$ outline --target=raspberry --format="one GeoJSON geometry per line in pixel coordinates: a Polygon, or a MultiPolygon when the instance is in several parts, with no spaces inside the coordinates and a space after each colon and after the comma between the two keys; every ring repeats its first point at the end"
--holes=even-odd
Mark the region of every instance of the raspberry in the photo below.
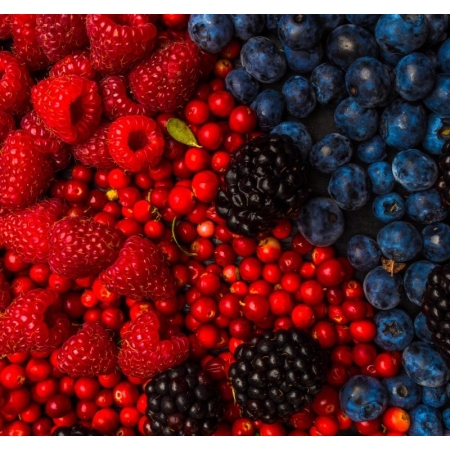
{"type": "Polygon", "coordinates": [[[53,169],[48,156],[39,152],[34,145],[33,139],[24,131],[14,131],[9,134],[5,141],[0,158],[0,205],[10,210],[16,210],[25,208],[33,204],[47,189],[53,176],[53,169]]]}
{"type": "Polygon", "coordinates": [[[73,51],[82,48],[88,44],[88,40],[86,32],[86,15],[80,14],[37,14],[36,21],[36,39],[38,43],[43,50],[48,59],[52,62],[56,62],[73,51]]]}
{"type": "Polygon", "coordinates": [[[112,158],[108,149],[108,143],[107,138],[110,125],[109,123],[103,122],[97,129],[88,139],[73,147],[72,150],[75,158],[87,166],[108,170],[116,167],[116,164],[112,158]]]}
{"type": "Polygon", "coordinates": [[[117,75],[119,76],[110,76],[103,79],[99,85],[99,89],[103,102],[104,114],[109,120],[113,121],[120,117],[126,116],[137,115],[151,116],[150,108],[135,102],[128,94],[127,90],[128,86],[128,82],[125,76],[117,75]]]}
{"type": "Polygon", "coordinates": [[[153,310],[139,316],[135,319],[124,326],[124,330],[121,334],[122,340],[122,345],[119,352],[118,362],[121,369],[126,376],[134,376],[146,379],[151,378],[157,374],[162,372],[182,363],[188,358],[189,352],[189,341],[187,337],[181,334],[176,334],[169,337],[166,336],[164,327],[161,326],[161,317],[153,310]]]}
{"type": "Polygon", "coordinates": [[[84,217],[65,217],[54,224],[49,233],[50,249],[48,262],[53,272],[71,279],[82,278],[88,276],[95,276],[116,259],[124,239],[123,233],[117,229],[84,217]]]}
{"type": "Polygon", "coordinates": [[[0,354],[7,355],[18,352],[34,351],[41,352],[51,351],[56,348],[68,337],[70,322],[66,315],[58,311],[59,295],[51,289],[35,289],[16,298],[6,309],[0,317],[0,354]]]}
{"type": "Polygon", "coordinates": [[[127,14],[117,15],[95,14],[88,14],[86,23],[90,44],[91,58],[94,68],[104,74],[123,73],[135,63],[148,55],[155,45],[156,32],[156,28],[149,20],[148,15],[137,15],[127,14]]]}
{"type": "Polygon", "coordinates": [[[167,41],[149,58],[138,65],[130,73],[130,84],[132,93],[139,102],[150,107],[153,112],[172,112],[184,105],[193,93],[200,76],[200,64],[201,60],[198,47],[192,41],[167,41]]]}
{"type": "Polygon", "coordinates": [[[11,38],[11,29],[10,18],[10,14],[0,14],[0,40],[5,40],[11,38]]]}
{"type": "Polygon", "coordinates": [[[70,162],[72,157],[72,153],[69,145],[65,145],[55,153],[50,154],[52,165],[55,171],[59,171],[63,170],[67,168],[70,162]]]}
{"type": "Polygon", "coordinates": [[[75,75],[64,76],[44,79],[32,88],[32,103],[37,113],[49,129],[58,137],[66,143],[75,144],[89,137],[95,130],[100,122],[102,110],[101,105],[101,99],[97,92],[97,86],[95,82],[75,75]]]}
{"type": "Polygon", "coordinates": [[[3,111],[0,111],[0,145],[3,143],[7,136],[9,132],[13,131],[15,127],[15,123],[14,119],[10,114],[3,111]]]}
{"type": "Polygon", "coordinates": [[[0,271],[0,312],[1,312],[9,305],[11,301],[11,297],[10,288],[9,284],[5,278],[4,274],[0,271]]]}
{"type": "Polygon", "coordinates": [[[98,73],[94,69],[90,60],[90,55],[88,51],[77,51],[68,55],[53,65],[48,74],[52,77],[57,77],[65,75],[75,75],[89,79],[94,80],[98,77],[98,73]]]}
{"type": "Polygon", "coordinates": [[[115,262],[100,274],[100,281],[105,284],[108,290],[135,299],[140,299],[144,297],[148,297],[155,301],[158,300],[168,300],[174,298],[176,291],[176,283],[173,277],[162,253],[157,246],[150,241],[137,235],[128,238],[123,247],[120,251],[119,256],[115,262]]]}
{"type": "Polygon", "coordinates": [[[159,127],[154,120],[144,116],[126,116],[118,119],[110,125],[108,133],[108,148],[111,155],[115,162],[122,168],[131,172],[138,172],[154,166],[160,161],[164,151],[165,141],[162,133],[159,127]]]}
{"type": "Polygon", "coordinates": [[[82,328],[78,331],[76,335],[70,337],[62,346],[58,354],[58,367],[60,371],[68,374],[72,377],[91,377],[108,374],[113,372],[117,365],[117,357],[118,349],[113,339],[112,332],[104,327],[101,323],[89,322],[85,322],[82,328]]]}
{"type": "Polygon", "coordinates": [[[49,239],[48,232],[55,222],[63,215],[65,208],[62,200],[54,198],[36,204],[27,209],[10,213],[0,217],[0,242],[9,250],[11,250],[21,258],[25,263],[43,263],[47,261],[49,252],[49,239]]]}

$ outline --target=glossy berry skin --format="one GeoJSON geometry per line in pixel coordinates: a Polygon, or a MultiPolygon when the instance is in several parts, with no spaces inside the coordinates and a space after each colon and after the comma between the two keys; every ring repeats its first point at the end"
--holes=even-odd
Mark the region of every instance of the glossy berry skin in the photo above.
{"type": "Polygon", "coordinates": [[[416,336],[422,341],[423,341],[429,344],[433,344],[432,335],[433,335],[432,331],[428,328],[426,321],[426,317],[421,311],[416,317],[414,321],[414,327],[416,336]]]}
{"type": "Polygon", "coordinates": [[[389,405],[399,407],[408,411],[414,408],[421,402],[422,394],[422,387],[414,382],[405,372],[403,369],[401,372],[393,377],[383,379],[382,383],[387,389],[389,397],[389,405]]]}
{"type": "Polygon", "coordinates": [[[286,121],[280,123],[272,129],[271,133],[278,134],[283,134],[288,136],[292,138],[294,145],[298,150],[303,159],[307,159],[312,146],[312,139],[306,126],[296,121],[286,121]]]}
{"type": "Polygon", "coordinates": [[[423,387],[422,392],[422,403],[428,406],[435,408],[439,408],[443,407],[446,403],[447,399],[446,393],[446,389],[443,385],[439,387],[423,387]]]}
{"type": "Polygon", "coordinates": [[[444,119],[433,113],[430,113],[427,117],[427,122],[426,131],[422,143],[423,149],[428,153],[432,155],[441,155],[443,151],[444,146],[446,142],[446,137],[441,134],[441,132],[446,130],[446,126],[444,123],[444,119]]]}
{"type": "Polygon", "coordinates": [[[419,306],[421,305],[422,299],[425,289],[429,273],[438,265],[434,263],[426,260],[422,260],[409,265],[404,275],[404,287],[407,298],[412,302],[419,306]]]}
{"type": "Polygon", "coordinates": [[[406,208],[405,203],[403,199],[397,192],[391,192],[386,194],[375,197],[372,204],[372,210],[375,218],[384,223],[389,223],[400,220],[402,219],[406,212],[406,208]]]}
{"type": "Polygon", "coordinates": [[[302,50],[293,50],[286,46],[283,46],[288,66],[290,69],[299,74],[304,74],[311,73],[320,63],[323,57],[323,46],[320,44],[310,49],[302,50]]]}
{"type": "Polygon", "coordinates": [[[397,262],[406,262],[412,260],[419,254],[422,249],[422,238],[420,234],[414,226],[407,222],[401,221],[397,221],[386,225],[377,233],[377,242],[385,257],[393,260],[397,262]]]}
{"type": "Polygon", "coordinates": [[[396,307],[400,302],[402,298],[402,282],[401,278],[398,274],[390,275],[382,266],[378,266],[367,274],[364,280],[363,286],[366,297],[370,304],[379,309],[384,310],[388,310],[396,307]]]}
{"type": "Polygon", "coordinates": [[[436,80],[432,89],[428,96],[423,99],[424,104],[433,112],[441,116],[446,116],[450,115],[450,108],[448,104],[450,97],[449,93],[450,83],[450,74],[436,74],[436,80]]]}
{"type": "Polygon", "coordinates": [[[357,157],[363,162],[369,164],[382,161],[387,157],[386,150],[386,144],[383,138],[382,139],[380,135],[376,135],[366,141],[360,143],[357,148],[357,157]]]}
{"type": "Polygon", "coordinates": [[[382,253],[375,240],[368,236],[359,234],[353,236],[349,241],[347,245],[347,258],[355,269],[366,272],[373,270],[379,265],[381,256],[382,253]]]}
{"type": "Polygon", "coordinates": [[[321,34],[319,24],[317,20],[317,16],[308,14],[287,14],[282,16],[278,24],[278,36],[283,45],[294,51],[310,49],[316,46],[319,42],[321,34]]]}
{"type": "Polygon", "coordinates": [[[436,189],[432,188],[411,194],[408,197],[405,204],[407,217],[417,222],[425,225],[443,221],[449,215],[449,208],[442,204],[441,197],[439,193],[436,189]]]}
{"type": "Polygon", "coordinates": [[[407,433],[410,436],[443,436],[443,431],[442,416],[438,409],[425,405],[420,405],[409,412],[411,423],[410,427],[407,433]]]}
{"type": "Polygon", "coordinates": [[[259,35],[263,31],[266,21],[266,16],[262,14],[230,14],[230,17],[233,23],[234,27],[234,36],[244,41],[246,41],[252,37],[259,35]]]}
{"type": "Polygon", "coordinates": [[[280,123],[281,123],[284,115],[285,107],[285,102],[283,96],[277,91],[270,89],[268,89],[261,92],[255,99],[250,106],[255,111],[258,118],[258,124],[261,129],[266,132],[271,130],[280,123]]]}
{"type": "Polygon", "coordinates": [[[367,172],[371,182],[372,190],[375,194],[381,195],[386,194],[390,192],[394,189],[395,181],[392,172],[392,168],[390,164],[386,162],[382,161],[380,162],[376,162],[372,164],[368,167],[367,172]]]}
{"type": "Polygon", "coordinates": [[[423,249],[422,253],[425,258],[433,262],[438,263],[444,262],[450,258],[450,226],[442,222],[429,225],[422,230],[423,245],[423,249]]]}
{"type": "Polygon", "coordinates": [[[392,351],[402,351],[409,345],[414,337],[414,333],[413,322],[407,313],[399,309],[390,309],[392,310],[379,312],[374,316],[374,321],[377,328],[377,334],[374,340],[376,344],[385,350],[392,351]]]}
{"type": "Polygon", "coordinates": [[[317,102],[322,105],[335,104],[341,101],[346,96],[345,83],[345,74],[343,70],[333,64],[327,63],[323,63],[314,68],[311,75],[310,80],[316,94],[317,102]]]}
{"type": "Polygon", "coordinates": [[[345,17],[347,21],[353,24],[361,26],[373,31],[374,28],[380,16],[379,14],[346,14],[345,17]]]}
{"type": "Polygon", "coordinates": [[[188,23],[188,30],[190,38],[204,51],[216,54],[223,50],[231,40],[233,36],[233,22],[229,16],[225,14],[191,14],[188,23]]]}
{"type": "Polygon", "coordinates": [[[337,169],[350,161],[353,151],[350,140],[344,136],[338,133],[332,133],[327,135],[314,145],[311,149],[309,156],[310,161],[314,168],[323,173],[332,173],[337,169]]]}
{"type": "Polygon", "coordinates": [[[282,93],[286,103],[287,112],[298,119],[306,117],[312,112],[316,105],[316,100],[315,93],[310,82],[305,78],[301,76],[293,76],[284,83],[282,89],[282,93]]]}
{"type": "Polygon", "coordinates": [[[227,91],[231,93],[236,101],[243,104],[248,105],[255,99],[259,91],[259,84],[248,72],[241,68],[237,68],[228,73],[225,79],[225,86],[227,91]]]}

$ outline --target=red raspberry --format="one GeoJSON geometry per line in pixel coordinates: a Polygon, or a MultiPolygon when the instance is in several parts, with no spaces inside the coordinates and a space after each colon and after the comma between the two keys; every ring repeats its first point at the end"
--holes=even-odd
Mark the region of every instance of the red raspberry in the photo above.
{"type": "Polygon", "coordinates": [[[119,256],[114,263],[100,274],[100,281],[105,284],[109,291],[135,299],[140,299],[144,297],[148,297],[155,301],[158,300],[168,300],[174,298],[176,291],[176,283],[173,277],[162,252],[154,243],[137,235],[128,238],[120,252],[119,256]]]}
{"type": "Polygon", "coordinates": [[[122,168],[131,172],[138,172],[157,165],[161,159],[164,152],[165,140],[159,127],[154,120],[144,116],[126,116],[118,119],[110,125],[108,133],[108,148],[111,155],[115,162],[122,168]]]}
{"type": "Polygon", "coordinates": [[[201,60],[198,47],[191,41],[170,41],[164,43],[151,57],[141,63],[130,72],[130,84],[132,93],[139,102],[150,107],[153,112],[172,112],[184,105],[194,92],[198,80],[200,76],[200,64],[201,60]]]}
{"type": "Polygon", "coordinates": [[[67,168],[72,158],[72,153],[69,145],[65,145],[55,153],[50,154],[51,161],[53,166],[54,170],[57,171],[63,170],[67,168]]]}
{"type": "Polygon", "coordinates": [[[114,372],[117,366],[117,360],[118,348],[114,341],[112,332],[106,328],[101,323],[93,322],[85,322],[83,326],[75,335],[70,337],[62,346],[58,354],[58,367],[60,371],[66,373],[72,377],[92,377],[100,375],[105,375],[114,372]]]}
{"type": "Polygon", "coordinates": [[[65,142],[71,144],[78,143],[87,138],[95,131],[100,122],[102,110],[101,105],[101,99],[97,92],[97,87],[96,83],[85,78],[74,75],[64,76],[44,79],[32,88],[32,103],[37,113],[46,125],[54,134],[65,142]]]}
{"type": "Polygon", "coordinates": [[[150,311],[139,316],[135,319],[124,326],[125,330],[121,333],[122,341],[118,362],[121,369],[126,376],[134,376],[146,379],[151,378],[157,374],[162,372],[182,363],[188,358],[189,350],[189,341],[187,337],[181,334],[176,334],[169,337],[165,336],[165,331],[160,322],[161,318],[155,311],[150,311]]]}
{"type": "Polygon", "coordinates": [[[120,249],[124,240],[124,235],[120,230],[84,217],[65,217],[54,224],[49,233],[50,249],[48,263],[53,272],[71,279],[82,278],[88,276],[95,276],[114,261],[118,257],[120,249]]]}
{"type": "Polygon", "coordinates": [[[58,311],[59,295],[51,289],[35,289],[16,298],[6,309],[0,317],[0,354],[7,355],[18,352],[26,352],[30,351],[43,352],[50,351],[58,347],[69,336],[70,322],[66,315],[58,311]]]}
{"type": "Polygon", "coordinates": [[[65,75],[75,75],[93,80],[95,80],[98,76],[98,72],[95,71],[90,60],[90,56],[89,51],[77,51],[68,55],[53,65],[48,74],[52,77],[57,77],[65,75]]]}
{"type": "Polygon", "coordinates": [[[58,61],[75,50],[85,47],[89,43],[86,32],[86,15],[82,14],[37,14],[36,21],[36,39],[38,43],[43,50],[48,59],[52,62],[58,61]]]}
{"type": "Polygon", "coordinates": [[[10,18],[10,14],[0,14],[0,40],[5,40],[11,38],[11,29],[10,18]]]}
{"type": "Polygon", "coordinates": [[[47,189],[53,176],[53,168],[48,156],[43,154],[36,149],[32,137],[28,135],[25,131],[14,131],[9,134],[5,141],[0,158],[0,205],[9,210],[16,210],[25,208],[33,204],[47,189]]]}
{"type": "Polygon", "coordinates": [[[10,114],[3,111],[0,111],[0,145],[3,143],[9,133],[15,129],[15,123],[14,119],[10,114]]]}
{"type": "Polygon", "coordinates": [[[88,139],[73,147],[72,150],[75,158],[87,166],[108,170],[116,167],[116,164],[112,158],[108,149],[108,142],[107,140],[110,124],[105,122],[101,124],[97,129],[88,139]]]}
{"type": "Polygon", "coordinates": [[[11,29],[13,40],[13,52],[33,71],[45,69],[50,65],[50,62],[41,47],[40,47],[36,38],[36,14],[11,14],[11,29]]]}
{"type": "Polygon", "coordinates": [[[45,200],[21,211],[13,212],[0,217],[0,241],[7,249],[12,251],[20,257],[25,263],[43,263],[47,261],[49,252],[49,241],[48,232],[55,222],[59,220],[63,214],[65,209],[63,202],[59,199],[54,198],[49,200],[45,200]]]}
{"type": "Polygon", "coordinates": [[[100,84],[99,87],[100,94],[103,100],[104,115],[111,121],[113,121],[120,117],[127,116],[137,115],[152,116],[150,108],[134,101],[129,95],[127,91],[128,87],[128,82],[125,76],[121,75],[117,76],[110,76],[103,79],[100,84]]]}
{"type": "Polygon", "coordinates": [[[2,312],[11,302],[11,297],[10,288],[9,284],[5,278],[4,274],[0,271],[0,312],[2,312]]]}
{"type": "Polygon", "coordinates": [[[88,14],[87,17],[86,25],[90,43],[91,58],[94,68],[105,74],[123,73],[135,63],[148,55],[154,47],[157,30],[153,24],[149,22],[149,16],[144,14],[135,15],[131,14],[112,15],[102,14],[88,14]]]}

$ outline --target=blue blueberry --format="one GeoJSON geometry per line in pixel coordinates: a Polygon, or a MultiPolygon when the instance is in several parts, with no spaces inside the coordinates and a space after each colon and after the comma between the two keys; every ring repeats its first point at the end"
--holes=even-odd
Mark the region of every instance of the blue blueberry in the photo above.
{"type": "Polygon", "coordinates": [[[290,136],[294,142],[294,144],[297,148],[302,156],[304,160],[306,160],[311,149],[312,145],[312,139],[307,128],[302,124],[296,121],[287,121],[281,123],[274,128],[271,132],[272,133],[282,134],[290,136]]]}
{"type": "Polygon", "coordinates": [[[344,230],[344,219],[341,210],[333,200],[325,197],[318,197],[310,200],[307,204],[302,207],[298,220],[298,227],[300,231],[309,242],[316,246],[328,246],[334,244],[342,234],[344,230]]]}
{"type": "Polygon", "coordinates": [[[286,60],[288,65],[290,69],[297,73],[304,74],[312,72],[320,63],[323,57],[323,46],[319,43],[317,46],[310,49],[302,50],[293,50],[286,46],[282,48],[284,48],[286,60]]]}
{"type": "Polygon", "coordinates": [[[402,56],[401,54],[391,53],[392,52],[387,52],[381,49],[380,52],[380,60],[385,64],[391,67],[391,68],[395,68],[400,60],[401,60],[402,56]]]}
{"type": "Polygon", "coordinates": [[[414,408],[421,402],[422,392],[422,387],[416,383],[402,370],[396,376],[382,379],[382,383],[388,391],[389,399],[389,406],[394,406],[399,407],[408,411],[414,408]]]}
{"type": "Polygon", "coordinates": [[[319,14],[318,13],[317,18],[321,27],[324,32],[328,32],[332,30],[345,23],[345,16],[342,14],[319,14]]]}
{"type": "Polygon", "coordinates": [[[266,20],[266,16],[263,14],[230,14],[230,17],[234,25],[234,35],[238,38],[245,41],[251,38],[260,34],[264,29],[266,20]]]}
{"type": "Polygon", "coordinates": [[[223,14],[191,14],[188,23],[188,33],[192,40],[203,50],[209,53],[218,53],[225,48],[227,44],[231,41],[234,31],[233,23],[229,15],[223,14]]]}
{"type": "Polygon", "coordinates": [[[412,263],[407,269],[404,275],[404,287],[407,298],[413,303],[419,306],[421,305],[423,293],[424,293],[428,276],[432,269],[438,265],[427,260],[422,260],[412,263]]]}
{"type": "Polygon", "coordinates": [[[313,146],[309,155],[312,166],[323,173],[332,173],[339,167],[349,162],[353,152],[350,140],[344,136],[338,133],[332,133],[327,135],[313,146]]]}
{"type": "Polygon", "coordinates": [[[449,74],[450,72],[450,39],[446,40],[440,44],[437,54],[437,56],[441,72],[449,74]]]}
{"type": "Polygon", "coordinates": [[[443,147],[449,138],[448,133],[449,133],[450,129],[447,120],[447,124],[444,124],[444,120],[436,114],[430,113],[427,119],[427,126],[425,135],[422,144],[424,150],[433,155],[437,156],[441,155],[443,151],[443,147]],[[446,135],[444,135],[443,132],[448,134],[446,135]]]}
{"type": "Polygon", "coordinates": [[[256,97],[259,91],[259,84],[256,80],[252,78],[248,72],[241,68],[232,70],[226,77],[225,80],[225,84],[226,90],[230,92],[238,103],[249,105],[256,97]]]}
{"type": "Polygon", "coordinates": [[[447,430],[447,432],[450,428],[450,408],[447,408],[442,411],[442,418],[444,426],[447,430]]]}
{"type": "Polygon", "coordinates": [[[379,117],[376,109],[365,108],[360,105],[352,98],[347,98],[340,102],[336,108],[334,115],[335,123],[341,131],[351,139],[358,141],[364,141],[374,136],[378,128],[379,117]]]}
{"type": "Polygon", "coordinates": [[[416,317],[414,321],[414,328],[416,336],[422,341],[423,341],[429,344],[433,344],[432,336],[432,332],[428,327],[426,321],[426,317],[421,311],[416,317]]]}
{"type": "Polygon", "coordinates": [[[278,91],[271,89],[267,89],[258,94],[256,98],[250,106],[255,112],[258,118],[258,126],[264,131],[269,131],[282,122],[285,111],[285,102],[282,94],[278,91]]]}
{"type": "Polygon", "coordinates": [[[283,53],[278,48],[270,39],[262,36],[257,36],[250,39],[242,46],[240,56],[241,63],[245,70],[253,77],[260,82],[266,84],[273,83],[279,80],[284,76],[287,67],[286,60],[283,53]]]}
{"type": "Polygon", "coordinates": [[[409,412],[410,418],[410,426],[407,432],[407,435],[412,436],[443,436],[443,430],[442,417],[439,411],[435,408],[425,405],[420,405],[409,412]]]}
{"type": "Polygon", "coordinates": [[[380,121],[380,134],[389,146],[399,149],[407,149],[416,147],[421,142],[425,135],[426,127],[426,114],[422,105],[410,103],[405,100],[400,99],[396,99],[383,110],[380,121]]]}
{"type": "Polygon", "coordinates": [[[392,163],[392,170],[395,180],[407,190],[411,192],[425,190],[431,188],[436,182],[438,175],[438,167],[434,160],[429,156],[423,152],[415,149],[410,149],[408,150],[403,150],[396,154],[392,163]]]}
{"type": "Polygon", "coordinates": [[[380,229],[377,235],[377,242],[382,252],[385,257],[396,262],[407,262],[412,260],[419,254],[422,249],[422,239],[421,235],[413,225],[404,221],[396,221],[386,225],[380,229]]]}
{"type": "Polygon", "coordinates": [[[342,209],[350,211],[354,211],[363,207],[368,201],[370,197],[370,182],[366,171],[361,167],[355,164],[350,163],[340,167],[333,172],[328,185],[328,192],[330,196],[338,205],[342,209]]]}
{"type": "Polygon", "coordinates": [[[383,161],[387,157],[386,148],[386,144],[383,138],[378,135],[376,135],[366,141],[360,143],[357,148],[357,157],[363,162],[369,164],[376,162],[383,161]]]}
{"type": "Polygon", "coordinates": [[[375,162],[368,167],[367,172],[370,179],[372,187],[372,191],[376,194],[382,195],[390,192],[394,189],[395,183],[394,177],[393,177],[391,164],[384,162],[375,162]]]}
{"type": "Polygon", "coordinates": [[[402,197],[398,193],[394,192],[390,192],[390,193],[383,195],[375,197],[372,204],[372,210],[375,218],[386,224],[402,219],[405,213],[405,203],[402,197]]]}
{"type": "Polygon", "coordinates": [[[411,54],[404,56],[397,65],[395,71],[395,87],[400,96],[409,101],[415,101],[425,98],[431,91],[435,81],[435,70],[429,58],[425,55],[421,53],[411,53],[411,54]]]}
{"type": "Polygon", "coordinates": [[[307,117],[314,109],[316,105],[316,96],[311,84],[307,79],[299,75],[290,78],[285,82],[282,88],[282,93],[285,99],[287,110],[292,116],[298,119],[307,117]]]}
{"type": "Polygon", "coordinates": [[[380,16],[380,14],[346,14],[345,16],[348,22],[357,25],[367,28],[371,30],[374,28],[380,16]]]}
{"type": "Polygon", "coordinates": [[[411,343],[414,337],[414,329],[412,320],[406,312],[396,308],[388,311],[381,311],[377,313],[374,318],[374,322],[376,326],[377,332],[374,341],[378,346],[387,351],[402,351],[411,343]]]}
{"type": "Polygon", "coordinates": [[[440,194],[434,188],[423,191],[417,192],[410,195],[406,201],[406,213],[409,218],[423,224],[429,224],[442,221],[448,216],[449,208],[442,203],[440,194]]]}
{"type": "Polygon", "coordinates": [[[345,74],[342,69],[328,63],[323,63],[316,67],[313,71],[311,75],[310,81],[316,93],[317,100],[321,105],[334,104],[339,102],[346,97],[345,80],[345,74]]]}
{"type": "Polygon", "coordinates": [[[433,88],[429,94],[423,100],[424,104],[433,112],[437,114],[442,117],[450,117],[450,74],[437,74],[435,83],[433,88]]]}
{"type": "Polygon", "coordinates": [[[284,14],[266,14],[266,28],[272,32],[277,32],[278,26],[279,21],[283,15],[284,14]]]}
{"type": "Polygon", "coordinates": [[[348,241],[347,248],[347,257],[349,261],[355,269],[365,272],[367,272],[375,268],[380,264],[381,252],[376,241],[368,236],[359,234],[354,236],[348,241]]]}
{"type": "Polygon", "coordinates": [[[383,50],[393,53],[403,54],[404,55],[412,52],[422,46],[426,41],[428,33],[428,24],[424,15],[416,15],[386,14],[381,16],[376,25],[375,32],[375,37],[377,42],[383,50]]]}
{"type": "Polygon", "coordinates": [[[382,266],[378,266],[367,274],[363,283],[363,290],[368,301],[376,308],[382,310],[387,310],[395,308],[399,304],[402,299],[402,280],[399,274],[390,275],[382,266]]]}
{"type": "Polygon", "coordinates": [[[386,408],[388,403],[388,393],[386,389],[378,379],[369,376],[361,375],[357,375],[350,378],[341,389],[339,396],[341,408],[348,417],[354,421],[358,422],[372,420],[380,416],[386,408]]]}
{"type": "Polygon", "coordinates": [[[424,257],[433,262],[440,263],[447,261],[450,257],[450,226],[441,222],[440,223],[432,224],[427,226],[422,230],[423,244],[423,252],[424,257]]]}
{"type": "Polygon", "coordinates": [[[419,385],[427,387],[437,387],[445,385],[450,380],[450,372],[443,358],[437,350],[433,346],[421,341],[414,341],[403,351],[402,360],[404,369],[411,378],[419,385]]]}
{"type": "Polygon", "coordinates": [[[308,14],[286,14],[281,17],[278,26],[278,36],[282,44],[293,50],[301,50],[310,49],[317,46],[320,40],[321,34],[320,26],[316,15],[308,14]]]}
{"type": "Polygon", "coordinates": [[[426,42],[424,43],[428,46],[431,46],[439,42],[443,41],[446,37],[446,31],[449,23],[448,14],[425,14],[429,26],[429,30],[426,42]]]}
{"type": "Polygon", "coordinates": [[[424,387],[422,393],[422,400],[423,404],[436,408],[439,408],[445,405],[447,399],[445,386],[438,387],[424,387]]]}

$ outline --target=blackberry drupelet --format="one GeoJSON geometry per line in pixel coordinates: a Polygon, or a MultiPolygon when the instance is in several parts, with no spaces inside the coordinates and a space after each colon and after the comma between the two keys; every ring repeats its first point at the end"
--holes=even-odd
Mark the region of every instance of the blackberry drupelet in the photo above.
{"type": "Polygon", "coordinates": [[[80,424],[76,424],[70,427],[61,426],[55,429],[52,436],[102,436],[102,434],[95,430],[84,426],[80,424]]]}
{"type": "Polygon", "coordinates": [[[326,358],[324,353],[317,342],[313,340],[309,334],[293,327],[290,331],[280,330],[275,333],[267,332],[261,337],[253,340],[248,344],[242,344],[235,350],[235,358],[236,362],[232,364],[229,370],[236,401],[243,410],[243,416],[248,417],[253,420],[261,420],[266,423],[272,423],[278,420],[287,421],[292,414],[299,411],[306,405],[312,402],[315,396],[321,389],[326,376],[326,358]]]}
{"type": "Polygon", "coordinates": [[[436,188],[440,193],[442,201],[445,205],[450,206],[450,140],[447,140],[443,147],[443,154],[439,158],[439,171],[440,175],[436,184],[436,188]]]}
{"type": "Polygon", "coordinates": [[[223,412],[223,407],[218,390],[210,377],[197,363],[187,362],[157,375],[147,384],[145,390],[148,401],[146,413],[151,422],[151,429],[155,435],[177,436],[188,435],[212,435],[217,428],[223,412]]]}
{"type": "Polygon", "coordinates": [[[274,133],[256,138],[243,145],[235,154],[225,173],[225,186],[219,191],[216,208],[218,215],[227,220],[227,226],[232,232],[249,237],[255,237],[258,233],[270,230],[275,224],[278,219],[297,216],[300,208],[308,193],[307,184],[307,164],[289,136],[274,133]]]}
{"type": "Polygon", "coordinates": [[[437,266],[429,273],[425,291],[422,298],[422,311],[426,318],[426,322],[428,327],[432,333],[432,340],[439,348],[440,352],[450,367],[450,264],[442,266],[437,266]]]}

